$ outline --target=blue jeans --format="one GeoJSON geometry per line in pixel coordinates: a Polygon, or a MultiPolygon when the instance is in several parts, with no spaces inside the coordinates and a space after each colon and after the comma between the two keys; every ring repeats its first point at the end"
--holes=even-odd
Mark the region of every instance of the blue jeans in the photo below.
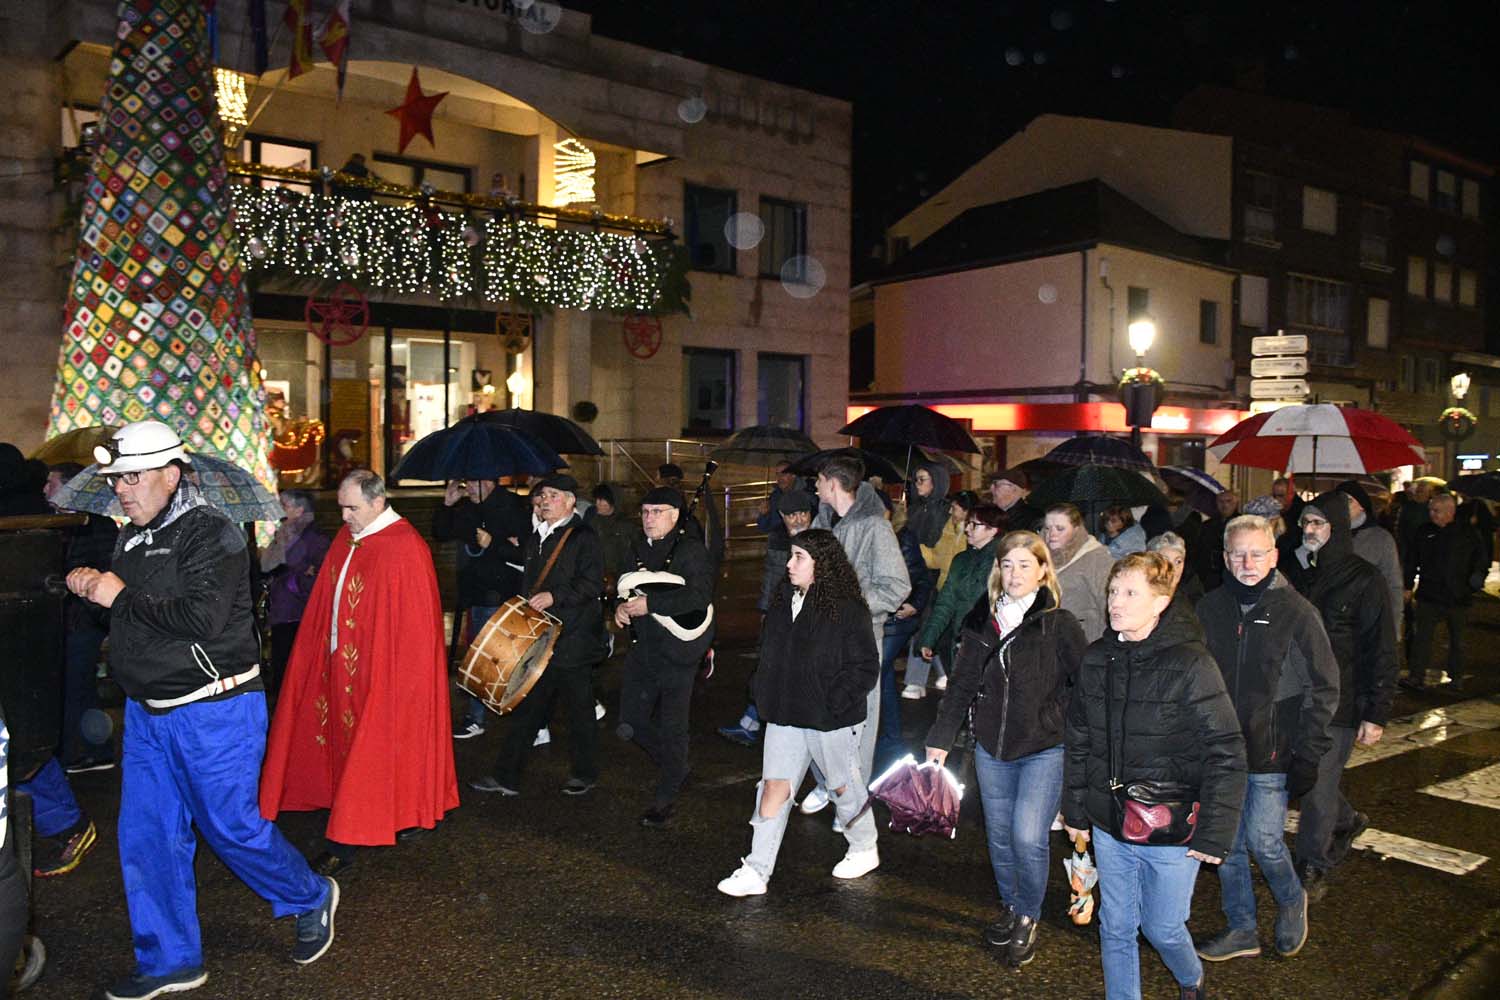
{"type": "Polygon", "coordinates": [[[1252,931],[1256,929],[1256,905],[1249,868],[1249,856],[1253,855],[1278,904],[1283,907],[1296,904],[1304,892],[1284,839],[1287,799],[1284,773],[1253,773],[1248,776],[1247,790],[1240,824],[1231,850],[1220,867],[1223,912],[1231,929],[1252,931]]]}
{"type": "Polygon", "coordinates": [[[1048,834],[1058,811],[1063,778],[1063,749],[1061,745],[1011,761],[995,758],[982,746],[975,747],[974,762],[982,801],[989,854],[1001,900],[1018,914],[1039,919],[1046,888],[1050,858],[1048,834]]]}
{"type": "Polygon", "coordinates": [[[33,829],[38,837],[54,837],[78,824],[83,818],[82,810],[76,800],[66,775],[57,758],[53,757],[28,780],[17,784],[17,790],[31,794],[33,805],[33,829]]]}
{"type": "Polygon", "coordinates": [[[879,731],[877,737],[875,760],[872,777],[908,752],[903,739],[899,695],[894,662],[915,632],[916,616],[907,623],[887,624],[881,647],[880,708],[879,731]]]}
{"type": "Polygon", "coordinates": [[[1137,932],[1143,933],[1181,986],[1195,986],[1203,980],[1203,968],[1185,924],[1190,914],[1193,889],[1200,863],[1187,855],[1187,847],[1139,845],[1117,840],[1096,825],[1091,832],[1101,895],[1098,916],[1106,1000],[1138,1000],[1141,996],[1140,971],[1137,932]]]}

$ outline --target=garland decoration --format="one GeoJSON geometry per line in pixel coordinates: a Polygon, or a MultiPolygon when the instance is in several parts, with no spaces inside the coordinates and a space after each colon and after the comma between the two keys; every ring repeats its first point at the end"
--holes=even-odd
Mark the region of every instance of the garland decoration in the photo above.
{"type": "Polygon", "coordinates": [[[1122,391],[1131,386],[1136,385],[1154,386],[1164,388],[1166,383],[1160,373],[1149,367],[1134,367],[1125,370],[1121,376],[1118,387],[1122,391]]]}
{"type": "Polygon", "coordinates": [[[1477,424],[1477,418],[1472,412],[1461,406],[1450,406],[1441,413],[1439,420],[1439,428],[1444,437],[1450,440],[1459,441],[1465,440],[1473,434],[1477,424]]]}

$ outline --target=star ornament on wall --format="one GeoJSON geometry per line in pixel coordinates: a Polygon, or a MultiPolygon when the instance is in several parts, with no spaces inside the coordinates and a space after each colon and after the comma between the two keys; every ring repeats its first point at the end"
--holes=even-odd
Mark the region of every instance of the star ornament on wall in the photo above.
{"type": "Polygon", "coordinates": [[[417,68],[413,67],[404,102],[401,106],[385,111],[400,122],[400,135],[398,152],[403,153],[412,139],[419,135],[424,137],[435,150],[435,142],[432,129],[432,118],[437,105],[447,96],[448,92],[424,94],[421,89],[417,68]]]}

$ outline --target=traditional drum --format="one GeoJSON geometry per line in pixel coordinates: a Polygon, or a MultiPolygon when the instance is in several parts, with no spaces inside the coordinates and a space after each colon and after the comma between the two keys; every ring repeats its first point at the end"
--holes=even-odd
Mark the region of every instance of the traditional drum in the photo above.
{"type": "Polygon", "coordinates": [[[560,631],[561,622],[555,616],[532,608],[523,597],[516,596],[502,604],[479,632],[469,648],[459,673],[459,683],[462,688],[479,699],[491,710],[502,715],[512,711],[524,698],[541,677],[549,662],[560,631]]]}

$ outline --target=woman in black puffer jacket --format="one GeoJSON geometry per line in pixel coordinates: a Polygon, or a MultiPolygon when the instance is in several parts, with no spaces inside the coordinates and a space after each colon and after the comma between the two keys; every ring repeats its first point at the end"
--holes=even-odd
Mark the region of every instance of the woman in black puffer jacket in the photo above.
{"type": "Polygon", "coordinates": [[[953,676],[926,741],[928,759],[943,762],[966,716],[971,719],[977,743],[974,759],[984,813],[989,852],[1001,900],[1001,919],[984,930],[985,941],[1005,951],[1005,959],[1017,967],[1031,961],[1050,862],[1048,831],[1057,814],[1063,773],[1063,726],[1070,690],[1088,641],[1075,616],[1059,608],[1058,585],[1047,547],[1039,535],[1024,531],[1007,533],[998,543],[987,589],[964,620],[953,676]]]}
{"type": "Polygon", "coordinates": [[[1229,852],[1239,821],[1246,783],[1245,743],[1216,662],[1203,643],[1197,619],[1181,602],[1172,603],[1172,569],[1160,553],[1148,552],[1128,555],[1113,566],[1106,589],[1111,628],[1086,651],[1067,717],[1063,812],[1070,837],[1088,839],[1091,826],[1102,895],[1099,911],[1102,963],[1109,1000],[1141,997],[1137,931],[1143,931],[1179,983],[1184,997],[1200,995],[1204,972],[1185,925],[1200,861],[1218,865],[1229,852]],[[1195,830],[1184,843],[1157,846],[1126,838],[1113,787],[1138,782],[1175,783],[1195,790],[1198,809],[1195,830]]]}

